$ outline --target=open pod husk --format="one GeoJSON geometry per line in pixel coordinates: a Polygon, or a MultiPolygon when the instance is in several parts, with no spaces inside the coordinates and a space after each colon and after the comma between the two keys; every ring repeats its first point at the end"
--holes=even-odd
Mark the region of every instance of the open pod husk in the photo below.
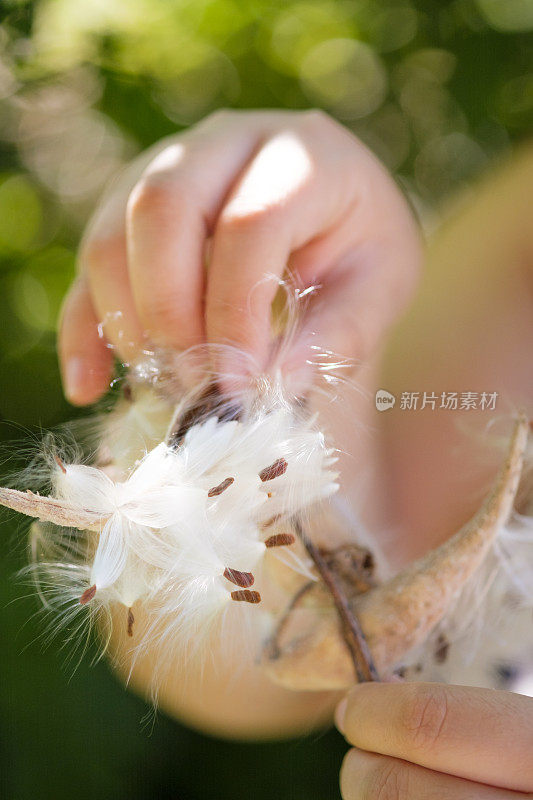
{"type": "MultiPolygon", "coordinates": [[[[442,545],[411,565],[388,582],[348,598],[352,612],[358,620],[378,671],[382,675],[388,675],[411,649],[424,642],[434,628],[443,618],[454,600],[485,559],[499,530],[509,518],[519,484],[529,428],[526,416],[521,414],[515,424],[506,458],[492,490],[475,516],[457,533],[442,545]]],[[[337,614],[332,605],[326,606],[323,586],[317,585],[305,594],[305,604],[293,604],[281,622],[277,634],[264,650],[263,667],[272,680],[287,688],[300,691],[345,689],[357,682],[352,659],[344,639],[337,614]]]]}

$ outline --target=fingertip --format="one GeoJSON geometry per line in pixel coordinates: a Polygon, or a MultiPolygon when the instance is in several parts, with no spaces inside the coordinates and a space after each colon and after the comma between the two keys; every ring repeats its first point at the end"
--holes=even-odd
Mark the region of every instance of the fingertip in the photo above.
{"type": "Polygon", "coordinates": [[[73,285],[64,302],[60,320],[58,339],[58,350],[63,387],[66,398],[72,404],[78,406],[88,405],[98,400],[108,387],[113,367],[113,356],[100,334],[98,322],[87,286],[83,280],[78,280],[73,285]]]}
{"type": "Polygon", "coordinates": [[[366,790],[370,790],[369,782],[373,773],[376,773],[385,762],[382,756],[372,753],[362,751],[356,748],[351,748],[346,754],[342,762],[339,779],[341,793],[343,800],[356,800],[356,798],[373,797],[378,795],[371,794],[366,790]]]}
{"type": "Polygon", "coordinates": [[[104,394],[108,387],[111,374],[111,363],[94,365],[87,359],[77,356],[69,356],[62,365],[61,369],[64,394],[68,401],[74,406],[84,406],[94,403],[104,394]]]}
{"type": "Polygon", "coordinates": [[[343,733],[344,729],[344,723],[348,702],[348,698],[344,697],[337,706],[335,710],[334,717],[335,724],[340,733],[343,733]]]}
{"type": "Polygon", "coordinates": [[[379,708],[381,694],[384,685],[374,682],[357,683],[339,704],[335,713],[335,722],[340,732],[353,744],[360,744],[356,740],[358,736],[358,731],[362,730],[367,723],[373,707],[379,708]]]}

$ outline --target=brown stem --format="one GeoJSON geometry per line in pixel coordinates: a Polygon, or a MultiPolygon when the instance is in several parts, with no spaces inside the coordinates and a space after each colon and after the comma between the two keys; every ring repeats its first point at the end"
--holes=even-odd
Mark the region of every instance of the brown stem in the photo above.
{"type": "Polygon", "coordinates": [[[330,592],[341,622],[344,638],[351,655],[358,682],[379,681],[379,676],[362,629],[357,618],[353,612],[345,595],[337,580],[335,573],[331,570],[320,551],[310,540],[298,520],[294,520],[294,525],[297,533],[314,563],[322,579],[330,592]]]}

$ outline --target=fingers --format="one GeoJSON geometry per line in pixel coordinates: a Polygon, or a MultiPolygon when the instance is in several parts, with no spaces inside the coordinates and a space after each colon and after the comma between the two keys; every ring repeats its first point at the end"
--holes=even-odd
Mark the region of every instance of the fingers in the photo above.
{"type": "Polygon", "coordinates": [[[261,368],[267,351],[270,317],[270,306],[277,284],[263,280],[267,273],[280,278],[288,263],[304,287],[318,281],[322,285],[305,319],[300,343],[312,337],[315,342],[345,356],[364,359],[375,350],[388,327],[404,308],[416,287],[421,261],[420,240],[411,213],[397,188],[376,159],[346,131],[322,115],[310,114],[293,130],[280,131],[263,146],[240,179],[222,211],[215,232],[207,295],[207,332],[209,341],[232,341],[255,352],[261,368]]]}
{"type": "Polygon", "coordinates": [[[223,209],[215,230],[207,294],[206,319],[208,339],[216,343],[229,342],[255,354],[260,368],[263,364],[267,349],[270,330],[270,307],[278,287],[276,278],[280,278],[286,266],[294,233],[294,203],[290,203],[310,177],[311,165],[304,146],[293,137],[281,136],[266,144],[252,162],[223,209]],[[284,202],[287,207],[280,214],[284,202]]]}
{"type": "Polygon", "coordinates": [[[257,143],[260,117],[254,118],[239,126],[237,115],[207,121],[193,136],[185,137],[166,149],[152,162],[131,194],[127,205],[127,231],[129,274],[136,306],[141,321],[151,340],[159,345],[183,349],[205,340],[204,308],[205,258],[206,241],[214,224],[214,220],[233,182],[251,155],[257,143]]]}
{"type": "Polygon", "coordinates": [[[65,394],[72,404],[83,405],[94,402],[105,392],[108,387],[113,365],[113,357],[99,334],[97,317],[93,307],[87,283],[84,279],[78,279],[72,286],[64,302],[61,317],[58,339],[59,357],[65,394]]]}
{"type": "Polygon", "coordinates": [[[342,356],[349,356],[358,363],[366,361],[376,350],[390,327],[405,309],[414,292],[418,279],[420,264],[420,249],[417,237],[411,224],[392,239],[385,241],[381,238],[371,239],[345,253],[310,304],[302,326],[302,338],[313,336],[317,343],[325,343],[328,349],[342,356]]]}
{"type": "MultiPolygon", "coordinates": [[[[346,168],[346,160],[333,161],[324,140],[323,117],[311,114],[300,118],[297,125],[289,124],[264,143],[237,183],[222,210],[215,229],[207,292],[206,319],[208,340],[216,342],[231,342],[255,354],[257,368],[264,367],[270,331],[270,307],[278,286],[276,279],[282,276],[287,267],[291,253],[330,227],[353,201],[354,185],[341,179],[341,162],[346,168]]],[[[329,147],[335,146],[329,135],[329,147]]]]}
{"type": "Polygon", "coordinates": [[[343,761],[340,778],[341,793],[343,800],[423,800],[516,800],[530,796],[485,785],[431,770],[393,758],[351,749],[343,761]]]}
{"type": "Polygon", "coordinates": [[[466,687],[435,684],[368,684],[357,685],[348,696],[340,727],[348,741],[361,749],[402,759],[425,767],[483,783],[519,791],[533,791],[533,699],[507,692],[466,687]]]}
{"type": "Polygon", "coordinates": [[[103,325],[106,337],[125,361],[131,359],[141,348],[154,343],[164,347],[185,348],[201,339],[204,330],[203,317],[204,248],[208,229],[235,175],[250,156],[265,118],[263,114],[252,114],[242,123],[240,115],[217,113],[187,134],[160,142],[133,162],[112,186],[93,218],[81,249],[80,263],[82,274],[87,276],[96,312],[103,325]]]}
{"type": "Polygon", "coordinates": [[[150,179],[138,184],[128,201],[127,226],[129,273],[135,302],[143,327],[151,341],[158,345],[183,349],[198,343],[204,339],[202,303],[204,281],[203,252],[207,231],[206,225],[198,199],[186,192],[186,187],[158,185],[150,179]]]}
{"type": "Polygon", "coordinates": [[[305,317],[302,333],[304,337],[312,333],[316,343],[326,343],[327,348],[342,356],[348,356],[360,362],[365,360],[375,352],[386,332],[404,310],[415,291],[421,271],[422,251],[420,235],[408,206],[390,177],[370,153],[360,146],[357,155],[356,199],[352,208],[327,235],[314,240],[292,256],[291,263],[301,276],[318,276],[321,286],[305,317]],[[332,267],[323,267],[332,259],[332,267]]]}
{"type": "Polygon", "coordinates": [[[80,254],[80,265],[82,272],[86,276],[96,314],[102,324],[106,340],[113,344],[118,355],[125,361],[131,360],[141,348],[146,339],[145,333],[137,312],[129,280],[125,234],[119,227],[119,231],[108,236],[90,237],[82,246],[80,254]]]}
{"type": "MultiPolygon", "coordinates": [[[[362,359],[372,352],[409,297],[416,280],[420,248],[409,211],[386,171],[352,135],[321,113],[217,114],[178,139],[164,142],[129,168],[93,221],[82,251],[82,271],[87,277],[96,314],[103,323],[106,336],[126,361],[147,343],[180,350],[203,341],[234,344],[251,355],[254,370],[264,369],[269,348],[271,303],[289,262],[305,287],[317,279],[323,286],[317,301],[310,303],[300,343],[312,334],[315,342],[344,356],[362,359]],[[205,254],[211,236],[211,257],[206,281],[205,254]]],[[[233,365],[217,365],[231,373],[233,365]]],[[[246,371],[241,360],[236,372],[246,371]]]]}

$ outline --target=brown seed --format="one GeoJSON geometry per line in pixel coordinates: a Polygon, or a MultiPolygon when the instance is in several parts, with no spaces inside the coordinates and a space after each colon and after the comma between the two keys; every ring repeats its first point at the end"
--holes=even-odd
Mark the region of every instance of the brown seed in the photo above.
{"type": "Polygon", "coordinates": [[[282,475],[286,472],[288,466],[287,462],[284,458],[280,458],[271,465],[260,472],[259,476],[262,482],[266,482],[274,479],[282,475]]]}
{"type": "Polygon", "coordinates": [[[208,497],[218,496],[223,492],[231,485],[232,485],[235,479],[232,477],[228,477],[221,482],[218,486],[211,488],[208,492],[208,497]]]}
{"type": "Polygon", "coordinates": [[[135,621],[135,619],[131,608],[128,608],[127,613],[127,635],[130,637],[134,636],[133,635],[133,625],[135,621]]]}
{"type": "Polygon", "coordinates": [[[372,572],[374,569],[375,564],[374,563],[374,559],[373,554],[369,552],[365,554],[362,565],[365,570],[372,572]]]}
{"type": "Polygon", "coordinates": [[[82,606],[88,603],[94,598],[97,590],[96,584],[90,587],[84,592],[80,598],[79,602],[82,606]]]}
{"type": "Polygon", "coordinates": [[[295,535],[288,533],[278,533],[280,534],[275,534],[267,538],[265,542],[265,547],[269,548],[281,546],[287,546],[292,545],[295,541],[295,535]]]}
{"type": "Polygon", "coordinates": [[[261,602],[261,597],[258,591],[246,589],[231,592],[231,596],[232,600],[237,601],[242,601],[254,604],[261,602]]]}
{"type": "Polygon", "coordinates": [[[437,640],[436,644],[436,648],[434,654],[435,661],[440,664],[444,663],[447,659],[450,644],[444,635],[440,634],[437,640]]]}
{"type": "Polygon", "coordinates": [[[226,579],[238,586],[243,588],[247,588],[254,584],[254,577],[252,573],[245,572],[236,570],[226,567],[223,574],[226,579]]]}
{"type": "Polygon", "coordinates": [[[68,473],[61,459],[56,455],[54,457],[57,464],[60,468],[63,473],[64,474],[68,473]]]}
{"type": "Polygon", "coordinates": [[[402,679],[404,679],[407,673],[407,668],[404,666],[402,666],[394,670],[394,675],[402,679]]]}

